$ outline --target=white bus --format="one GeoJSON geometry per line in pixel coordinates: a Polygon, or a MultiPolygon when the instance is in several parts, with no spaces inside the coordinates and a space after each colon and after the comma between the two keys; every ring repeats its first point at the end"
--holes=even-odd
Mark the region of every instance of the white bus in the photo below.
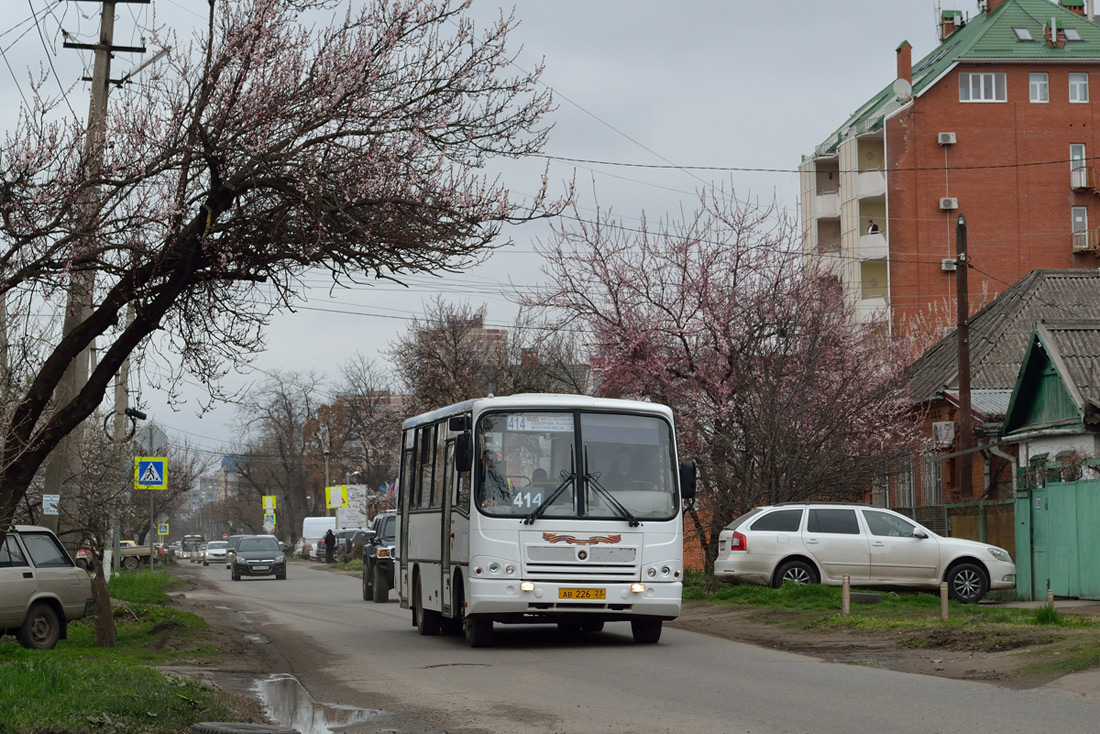
{"type": "Polygon", "coordinates": [[[663,621],[675,618],[681,610],[683,566],[682,500],[695,496],[695,462],[678,463],[672,410],[660,404],[564,395],[522,394],[471,400],[409,419],[403,424],[396,585],[401,606],[412,610],[413,625],[424,635],[463,631],[471,647],[490,645],[494,623],[556,623],[566,631],[600,631],[608,621],[630,621],[635,641],[654,644],[660,638],[663,621]]]}

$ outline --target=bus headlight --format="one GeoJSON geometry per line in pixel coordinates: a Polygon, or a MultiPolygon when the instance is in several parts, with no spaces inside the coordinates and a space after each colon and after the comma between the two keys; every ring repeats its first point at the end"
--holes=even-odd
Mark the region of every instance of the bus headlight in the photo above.
{"type": "Polygon", "coordinates": [[[520,584],[521,591],[529,592],[535,590],[535,582],[528,580],[523,580],[520,584]]]}
{"type": "Polygon", "coordinates": [[[657,572],[655,567],[649,567],[647,571],[647,575],[651,578],[655,577],[657,572]]]}
{"type": "Polygon", "coordinates": [[[514,566],[512,565],[508,565],[505,569],[505,573],[510,576],[514,575],[516,570],[514,566]]]}
{"type": "Polygon", "coordinates": [[[496,561],[489,563],[488,569],[491,574],[498,574],[500,571],[500,566],[496,561]]]}
{"type": "Polygon", "coordinates": [[[646,584],[638,582],[631,583],[631,592],[636,593],[643,593],[646,589],[646,584]]]}

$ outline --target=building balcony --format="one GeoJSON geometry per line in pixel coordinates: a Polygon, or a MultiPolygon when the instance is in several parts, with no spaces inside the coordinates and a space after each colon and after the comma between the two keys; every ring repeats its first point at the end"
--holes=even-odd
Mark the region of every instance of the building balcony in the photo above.
{"type": "Polygon", "coordinates": [[[1095,229],[1072,232],[1072,251],[1076,253],[1094,252],[1100,256],[1100,228],[1095,229]]]}
{"type": "Polygon", "coordinates": [[[1088,166],[1080,166],[1071,170],[1071,189],[1076,190],[1096,190],[1096,184],[1095,169],[1088,166]]]}
{"type": "Polygon", "coordinates": [[[888,319],[888,311],[887,302],[885,297],[880,297],[876,298],[868,298],[859,300],[857,304],[857,318],[860,323],[867,323],[873,321],[888,319]]]}
{"type": "Polygon", "coordinates": [[[888,255],[888,247],[886,237],[884,233],[881,232],[877,233],[860,235],[859,239],[857,256],[861,260],[879,260],[886,259],[888,255]]]}
{"type": "Polygon", "coordinates": [[[886,192],[886,176],[884,171],[880,170],[872,170],[868,171],[860,172],[857,177],[857,195],[860,199],[879,198],[884,197],[886,192]]]}
{"type": "Polygon", "coordinates": [[[827,218],[832,219],[839,218],[840,214],[840,205],[839,192],[832,192],[819,194],[815,198],[815,216],[818,218],[827,218]]]}

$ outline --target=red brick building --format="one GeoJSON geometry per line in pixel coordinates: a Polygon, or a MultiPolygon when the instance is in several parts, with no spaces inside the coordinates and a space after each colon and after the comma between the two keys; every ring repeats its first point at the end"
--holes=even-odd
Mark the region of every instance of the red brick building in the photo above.
{"type": "Polygon", "coordinates": [[[897,48],[896,80],[874,96],[801,163],[802,215],[805,253],[828,264],[865,319],[886,318],[894,334],[920,333],[935,338],[955,322],[957,218],[965,214],[970,263],[968,292],[973,310],[1038,268],[1097,268],[1100,239],[1100,179],[1096,174],[1100,144],[1100,27],[1086,18],[1085,0],[987,0],[972,18],[953,10],[941,11],[939,47],[913,64],[908,41],[897,48]]]}

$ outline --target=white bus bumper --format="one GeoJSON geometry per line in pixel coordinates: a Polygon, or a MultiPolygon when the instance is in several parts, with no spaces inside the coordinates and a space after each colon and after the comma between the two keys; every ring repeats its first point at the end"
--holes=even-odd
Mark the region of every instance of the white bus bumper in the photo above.
{"type": "Polygon", "coordinates": [[[679,615],[682,601],[682,583],[678,582],[643,583],[644,590],[632,590],[632,584],[619,582],[609,583],[545,581],[535,581],[533,590],[522,591],[520,579],[474,579],[469,580],[467,615],[486,615],[503,617],[512,615],[559,616],[582,614],[627,619],[638,616],[672,619],[679,615]],[[604,598],[591,598],[598,597],[601,590],[604,598]]]}

